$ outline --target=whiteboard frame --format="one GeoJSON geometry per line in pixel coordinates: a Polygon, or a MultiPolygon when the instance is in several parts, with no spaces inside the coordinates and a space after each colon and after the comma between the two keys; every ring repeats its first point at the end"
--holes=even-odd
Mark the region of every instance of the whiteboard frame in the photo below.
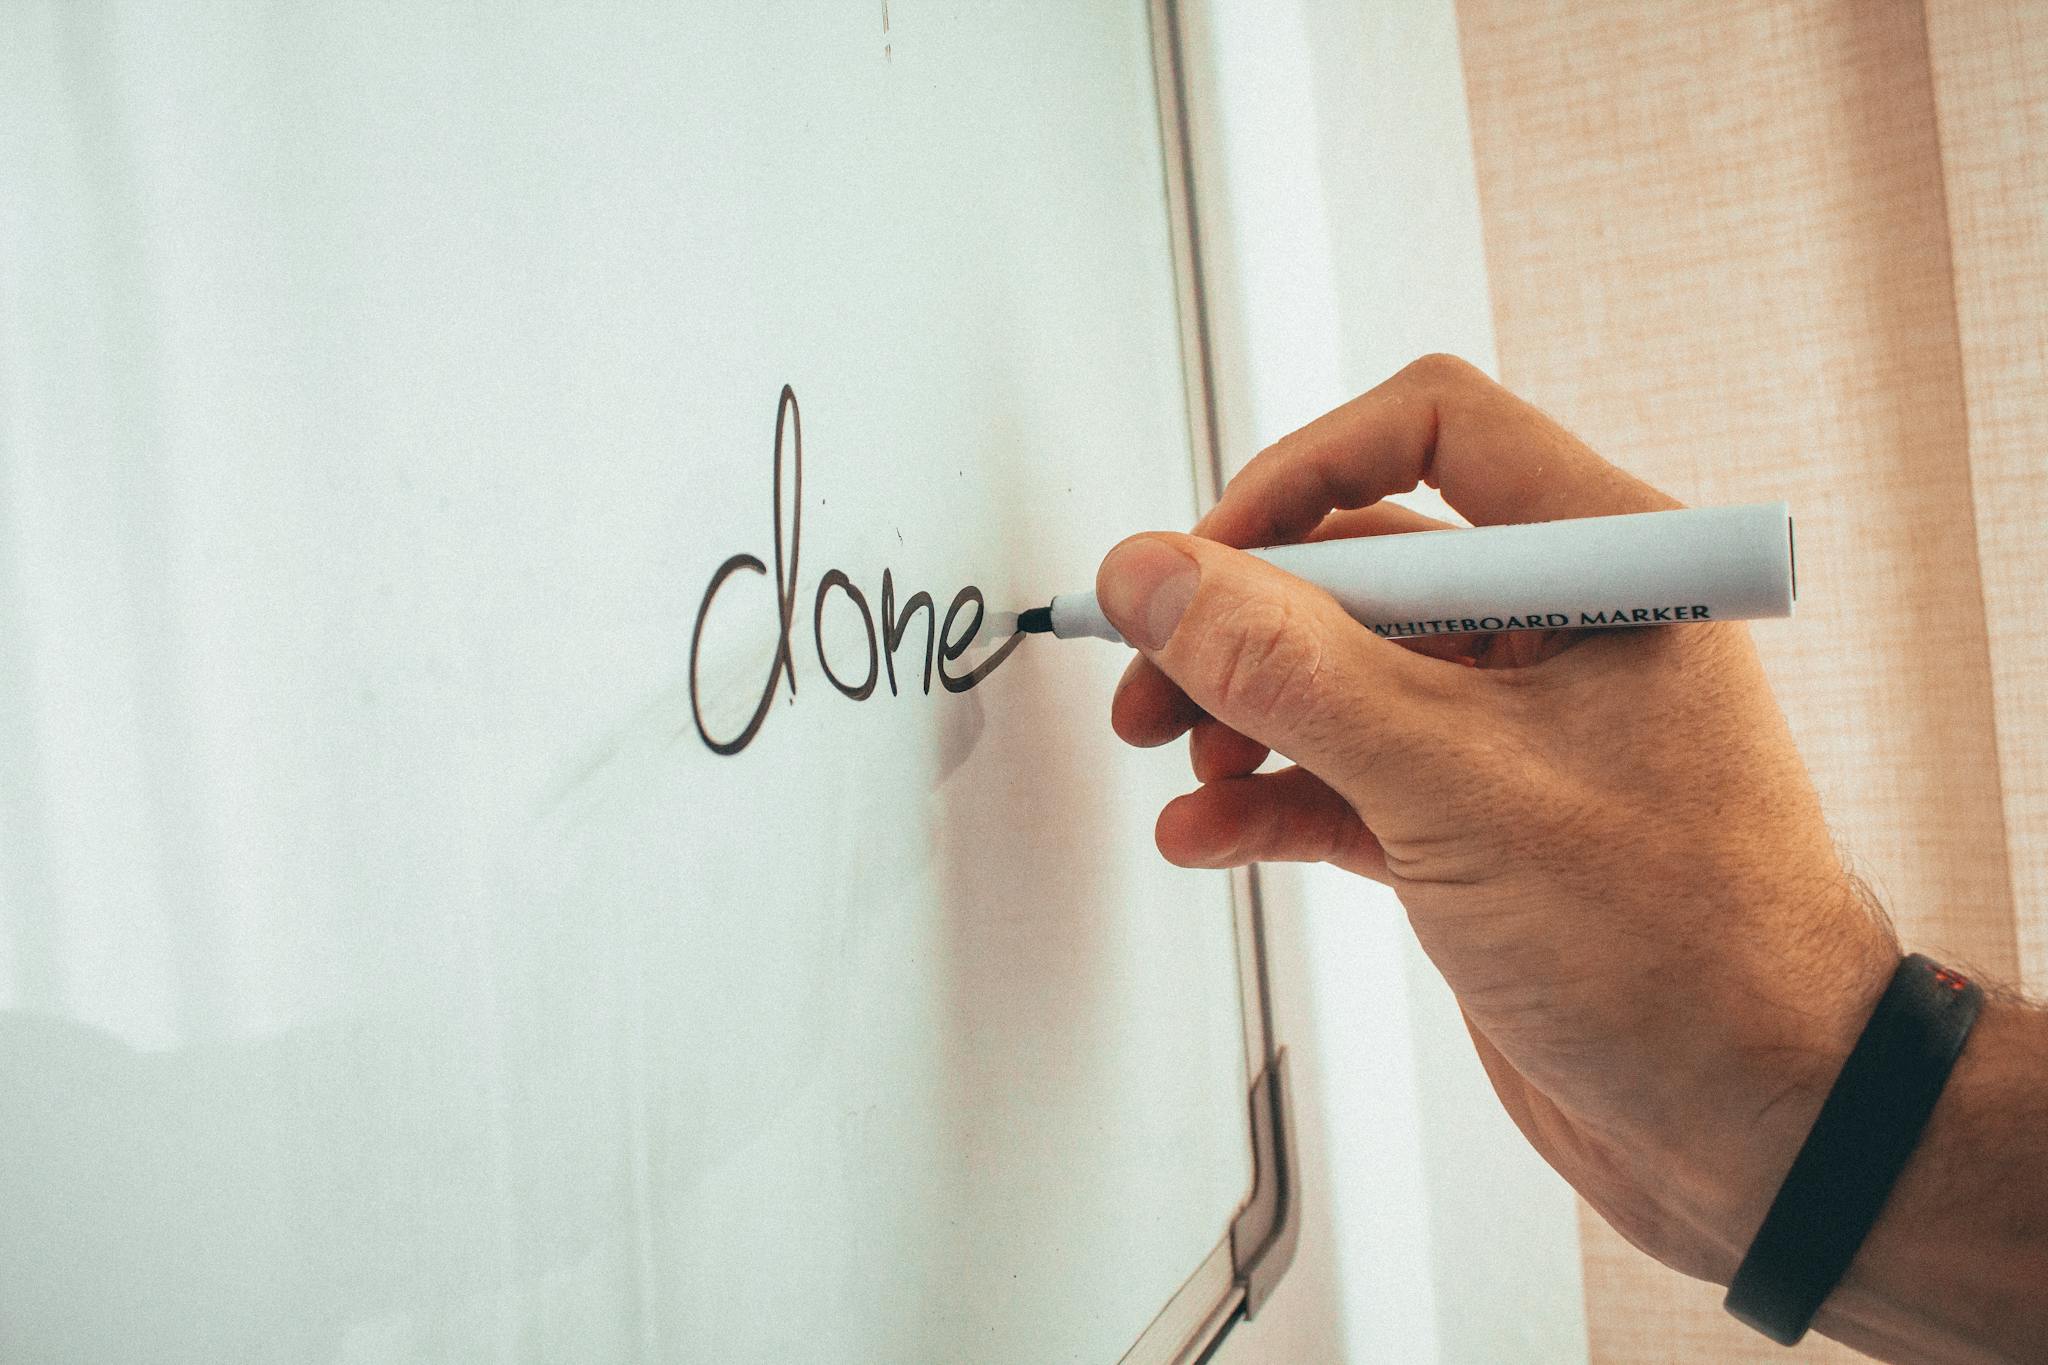
{"type": "MultiPolygon", "coordinates": [[[[1299,1232],[1298,1173],[1285,1049],[1277,1046],[1272,1020],[1261,889],[1256,867],[1239,867],[1228,872],[1236,928],[1238,968],[1253,1159],[1253,1185],[1234,1214],[1227,1232],[1121,1359],[1120,1365],[1196,1365],[1210,1358],[1236,1323],[1255,1315],[1291,1262],[1299,1232]]],[[[1212,354],[1193,179],[1182,24],[1178,0],[1147,0],[1175,280],[1192,472],[1200,510],[1215,504],[1225,481],[1215,413],[1212,354]]]]}

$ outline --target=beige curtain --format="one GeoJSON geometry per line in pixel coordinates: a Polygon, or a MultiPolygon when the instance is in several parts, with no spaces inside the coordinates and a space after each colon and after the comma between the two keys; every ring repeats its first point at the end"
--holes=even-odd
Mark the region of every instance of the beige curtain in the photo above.
{"type": "MultiPolygon", "coordinates": [[[[1841,840],[1915,946],[2039,991],[2048,981],[2048,383],[2048,17],[2028,0],[1702,4],[1673,0],[1458,0],[1502,380],[1558,415],[1606,455],[1696,503],[1789,498],[1799,529],[1799,618],[1758,627],[1757,637],[1841,840]]],[[[1588,1327],[1594,1361],[1781,1361],[1787,1356],[1721,1314],[1718,1290],[1665,1272],[1582,1212],[1588,1327]]],[[[1804,1359],[1860,1359],[1853,1352],[1810,1337],[1804,1359]]]]}

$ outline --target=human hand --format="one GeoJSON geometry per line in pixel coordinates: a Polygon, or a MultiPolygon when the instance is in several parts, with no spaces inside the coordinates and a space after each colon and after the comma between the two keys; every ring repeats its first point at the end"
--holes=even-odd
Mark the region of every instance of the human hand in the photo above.
{"type": "Polygon", "coordinates": [[[1609,464],[1546,417],[1459,360],[1431,356],[1259,454],[1190,535],[1138,535],[1110,552],[1096,580],[1101,607],[1140,650],[1111,707],[1118,735],[1151,746],[1188,734],[1198,790],[1167,805],[1157,824],[1160,851],[1182,866],[1221,867],[1260,861],[1327,861],[1392,887],[1424,948],[1454,991],[1495,1090],[1525,1136],[1626,1238],[1685,1273],[1726,1282],[1899,956],[1890,926],[1837,857],[1811,784],[1743,625],[1720,623],[1595,632],[1522,632],[1390,643],[1349,619],[1328,595],[1230,547],[1423,529],[1441,524],[1380,500],[1427,482],[1473,524],[1514,523],[1672,508],[1676,501],[1609,464]],[[1270,748],[1296,766],[1259,773],[1270,748]]]}

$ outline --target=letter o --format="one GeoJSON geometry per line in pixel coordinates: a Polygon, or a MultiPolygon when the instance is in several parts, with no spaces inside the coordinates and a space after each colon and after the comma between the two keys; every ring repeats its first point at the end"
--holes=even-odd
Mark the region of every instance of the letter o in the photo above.
{"type": "Polygon", "coordinates": [[[814,640],[819,663],[826,676],[835,688],[852,700],[861,701],[872,695],[878,682],[880,663],[875,626],[869,605],[864,595],[841,570],[832,569],[821,579],[814,601],[814,640]],[[869,667],[865,680],[856,687],[845,682],[833,670],[828,659],[822,633],[822,618],[829,591],[839,588],[859,610],[868,640],[869,667]]]}

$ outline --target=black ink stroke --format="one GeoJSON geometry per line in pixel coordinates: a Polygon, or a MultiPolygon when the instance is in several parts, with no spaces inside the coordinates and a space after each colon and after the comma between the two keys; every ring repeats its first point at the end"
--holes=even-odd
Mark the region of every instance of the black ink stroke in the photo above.
{"type": "MultiPolygon", "coordinates": [[[[898,609],[893,571],[883,570],[879,607],[879,629],[868,598],[845,571],[833,567],[822,576],[814,594],[812,618],[814,648],[821,671],[838,692],[857,703],[872,698],[884,676],[891,696],[900,695],[894,655],[909,635],[915,612],[926,613],[922,693],[929,696],[934,671],[947,693],[964,693],[983,682],[1027,637],[1014,631],[985,659],[957,677],[947,666],[965,657],[976,642],[986,621],[984,596],[977,585],[961,587],[941,619],[931,593],[916,590],[898,609]],[[827,598],[836,589],[860,615],[868,643],[867,672],[860,683],[850,683],[835,670],[826,652],[823,621],[827,598]],[[955,625],[969,606],[973,612],[956,638],[955,625]]],[[[800,410],[792,387],[784,385],[778,400],[771,469],[771,514],[778,623],[775,652],[753,713],[738,733],[724,740],[711,734],[701,710],[700,658],[706,622],[726,580],[743,571],[767,576],[770,570],[760,558],[745,552],[732,555],[715,570],[699,604],[691,635],[689,685],[692,714],[699,737],[715,754],[738,755],[756,739],[773,706],[779,685],[786,681],[792,701],[797,691],[793,637],[802,528],[803,449],[800,410]],[[784,537],[784,448],[788,448],[792,494],[784,537]]]]}
{"type": "Polygon", "coordinates": [[[926,613],[927,625],[922,680],[922,692],[929,696],[934,663],[934,643],[937,630],[935,601],[927,591],[919,590],[906,600],[899,614],[896,610],[892,572],[885,568],[882,581],[881,608],[883,639],[883,657],[892,697],[898,693],[893,654],[907,634],[912,614],[921,607],[926,613]]]}
{"type": "Polygon", "coordinates": [[[879,666],[875,625],[866,598],[842,570],[834,568],[821,579],[815,598],[813,620],[815,646],[820,667],[834,687],[852,700],[861,701],[873,694],[878,680],[879,666]],[[833,671],[827,656],[823,633],[823,616],[828,594],[835,587],[839,588],[858,610],[866,631],[868,654],[868,670],[864,681],[857,687],[848,685],[833,671]]]}
{"type": "Polygon", "coordinates": [[[802,464],[801,414],[792,388],[784,384],[778,401],[772,458],[771,505],[779,627],[776,650],[763,691],[751,718],[735,738],[723,741],[713,738],[705,724],[699,697],[699,661],[704,624],[713,601],[728,576],[742,568],[765,574],[767,569],[758,558],[747,554],[732,555],[714,574],[701,601],[693,628],[689,672],[689,686],[693,717],[700,737],[715,753],[732,756],[753,741],[765,721],[780,679],[786,678],[792,700],[797,691],[791,636],[795,615],[796,581],[801,539],[802,464]],[[782,523],[783,451],[786,431],[794,448],[793,473],[794,495],[786,565],[782,523]]]}
{"type": "Polygon", "coordinates": [[[941,683],[948,692],[959,693],[969,690],[995,670],[1026,637],[1015,632],[985,660],[965,674],[955,679],[947,670],[947,663],[960,657],[971,647],[984,621],[983,596],[978,587],[963,587],[950,605],[939,633],[939,656],[938,671],[941,683]],[[956,643],[952,637],[953,624],[962,606],[971,601],[975,613],[965,636],[956,643]]]}

